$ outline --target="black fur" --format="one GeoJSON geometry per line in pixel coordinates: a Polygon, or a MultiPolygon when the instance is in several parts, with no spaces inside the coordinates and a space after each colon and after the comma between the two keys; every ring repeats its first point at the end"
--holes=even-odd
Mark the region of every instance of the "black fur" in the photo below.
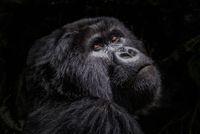
{"type": "Polygon", "coordinates": [[[160,95],[160,79],[159,74],[152,61],[145,53],[142,42],[137,39],[123,24],[116,19],[107,17],[84,19],[66,25],[47,36],[37,41],[29,53],[27,61],[27,72],[26,70],[27,89],[29,94],[30,110],[24,130],[24,134],[143,134],[134,118],[137,112],[145,111],[154,105],[157,101],[160,95]],[[110,33],[114,28],[120,32],[117,34],[123,34],[123,39],[122,43],[115,43],[121,45],[128,50],[135,51],[139,58],[135,60],[133,54],[130,59],[118,57],[117,53],[123,54],[114,50],[108,50],[109,44],[105,43],[108,39],[110,33]],[[97,34],[107,49],[95,52],[91,46],[97,38],[97,34]]]}

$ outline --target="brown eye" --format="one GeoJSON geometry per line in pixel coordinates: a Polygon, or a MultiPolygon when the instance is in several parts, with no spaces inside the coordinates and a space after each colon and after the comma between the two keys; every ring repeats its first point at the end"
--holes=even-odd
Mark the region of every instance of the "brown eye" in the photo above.
{"type": "Polygon", "coordinates": [[[111,42],[114,43],[114,42],[118,42],[120,39],[120,37],[114,36],[112,36],[111,42]]]}
{"type": "Polygon", "coordinates": [[[102,44],[94,44],[93,47],[94,50],[97,51],[101,49],[102,49],[103,45],[102,47],[102,44]]]}

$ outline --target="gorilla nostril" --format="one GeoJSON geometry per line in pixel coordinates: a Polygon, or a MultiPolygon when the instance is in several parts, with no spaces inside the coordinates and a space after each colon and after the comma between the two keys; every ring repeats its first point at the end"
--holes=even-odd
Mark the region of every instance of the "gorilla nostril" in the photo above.
{"type": "Polygon", "coordinates": [[[121,53],[119,56],[122,58],[127,59],[132,57],[130,54],[126,53],[121,53]]]}
{"type": "Polygon", "coordinates": [[[128,49],[128,53],[132,56],[136,56],[137,52],[136,51],[132,49],[128,49]]]}
{"type": "Polygon", "coordinates": [[[120,57],[124,59],[132,58],[137,55],[137,51],[133,50],[135,49],[125,48],[122,47],[118,49],[119,54],[119,58],[120,57]]]}
{"type": "Polygon", "coordinates": [[[126,52],[126,49],[123,47],[122,47],[117,50],[120,52],[126,52]]]}

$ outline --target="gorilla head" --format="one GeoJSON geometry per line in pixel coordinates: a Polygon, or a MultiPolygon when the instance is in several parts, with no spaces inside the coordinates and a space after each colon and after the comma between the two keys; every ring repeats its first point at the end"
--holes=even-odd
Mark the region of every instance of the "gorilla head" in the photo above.
{"type": "Polygon", "coordinates": [[[151,58],[147,56],[143,44],[120,22],[116,18],[102,17],[97,18],[83,19],[66,25],[47,36],[37,41],[36,43],[30,51],[27,63],[28,64],[27,71],[27,89],[30,94],[33,105],[36,109],[41,106],[50,101],[65,102],[70,103],[86,97],[95,97],[102,100],[105,100],[109,103],[115,103],[130,113],[134,114],[139,111],[148,109],[156,102],[159,97],[160,91],[160,76],[151,58]]]}

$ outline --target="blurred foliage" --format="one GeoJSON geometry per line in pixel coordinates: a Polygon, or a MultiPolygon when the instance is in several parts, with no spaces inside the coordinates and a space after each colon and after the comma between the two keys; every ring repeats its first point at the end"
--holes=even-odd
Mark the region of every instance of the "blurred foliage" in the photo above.
{"type": "Polygon", "coordinates": [[[188,64],[189,73],[194,81],[195,81],[196,85],[200,88],[200,35],[198,35],[198,36],[192,39],[187,42],[186,41],[185,47],[186,51],[192,53],[192,57],[189,59],[188,64]]]}
{"type": "MultiPolygon", "coordinates": [[[[200,102],[198,99],[198,101],[196,104],[194,109],[192,109],[184,114],[184,115],[175,119],[170,120],[167,124],[165,124],[163,128],[160,130],[159,134],[183,134],[181,133],[188,134],[199,134],[200,132],[199,125],[200,127],[200,102]]],[[[187,55],[191,55],[190,56],[186,62],[187,66],[187,69],[190,76],[193,80],[196,85],[198,86],[198,91],[200,88],[200,35],[199,35],[195,37],[186,42],[180,49],[176,49],[176,51],[172,53],[172,55],[168,57],[167,61],[168,60],[173,59],[179,61],[181,57],[182,56],[187,53],[187,55]]]]}
{"type": "Polygon", "coordinates": [[[27,107],[25,95],[24,72],[27,53],[29,49],[35,40],[45,35],[64,24],[86,17],[105,16],[113,16],[118,18],[124,22],[137,35],[139,39],[143,40],[149,53],[158,64],[159,69],[161,70],[163,82],[163,97],[161,101],[162,104],[160,108],[153,110],[147,116],[141,117],[140,121],[144,130],[148,134],[200,134],[200,102],[199,98],[200,88],[200,0],[143,0],[145,1],[137,0],[68,0],[1,0],[0,3],[0,134],[20,134],[22,130],[27,107]]]}

